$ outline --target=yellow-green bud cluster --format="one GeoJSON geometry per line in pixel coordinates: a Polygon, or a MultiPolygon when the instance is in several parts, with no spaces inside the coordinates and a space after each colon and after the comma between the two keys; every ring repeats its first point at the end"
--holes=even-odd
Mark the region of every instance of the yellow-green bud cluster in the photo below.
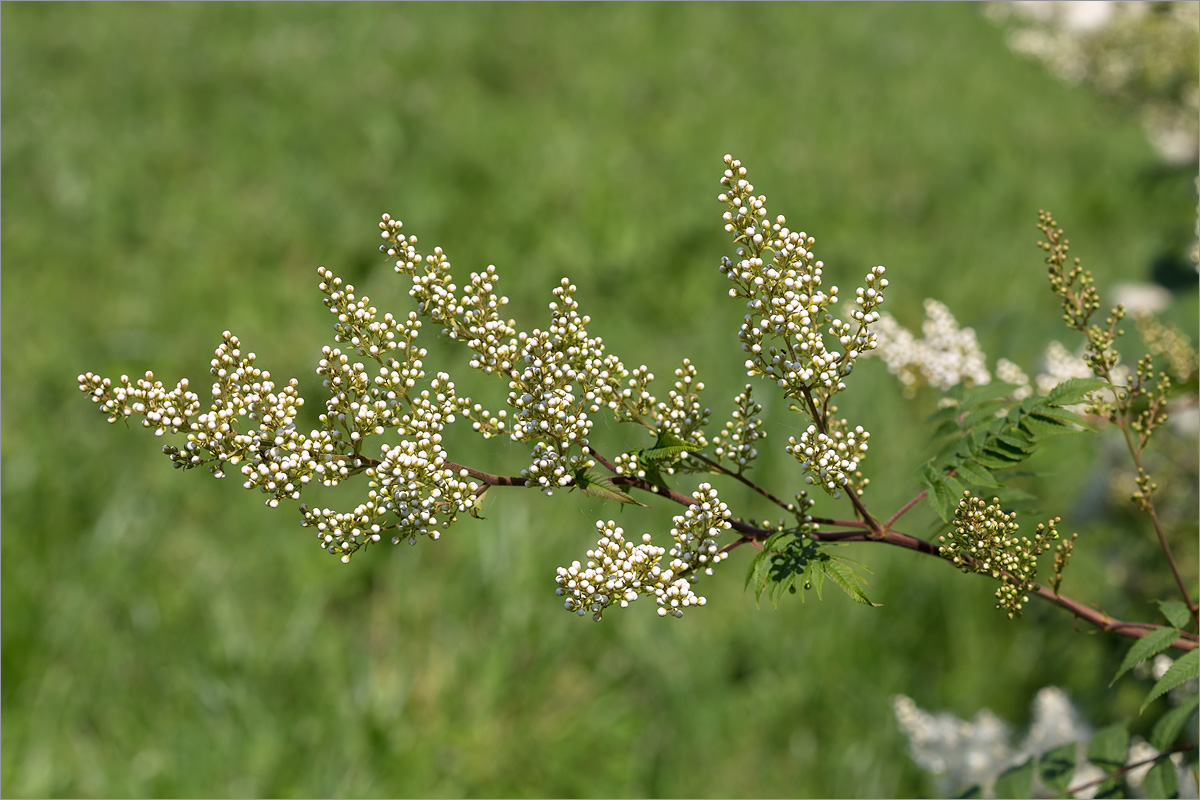
{"type": "Polygon", "coordinates": [[[1010,619],[1019,614],[1028,597],[1027,592],[1034,587],[1038,557],[1049,547],[1049,542],[1060,538],[1056,527],[1060,518],[1051,519],[1047,524],[1039,524],[1033,539],[1016,535],[1019,528],[1015,512],[1004,512],[997,497],[990,503],[965,492],[956,510],[951,535],[939,537],[939,553],[964,571],[987,575],[1002,583],[996,591],[997,608],[1007,609],[1010,619]]]}

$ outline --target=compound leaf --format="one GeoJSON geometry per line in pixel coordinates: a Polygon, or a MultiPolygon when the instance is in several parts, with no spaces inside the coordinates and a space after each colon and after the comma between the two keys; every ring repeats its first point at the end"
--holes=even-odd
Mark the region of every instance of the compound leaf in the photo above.
{"type": "Polygon", "coordinates": [[[1139,713],[1143,713],[1151,702],[1177,686],[1200,675],[1200,651],[1193,650],[1186,653],[1178,659],[1156,683],[1143,703],[1139,713]]]}
{"type": "Polygon", "coordinates": [[[1110,686],[1131,669],[1148,658],[1169,648],[1179,635],[1178,631],[1172,628],[1159,628],[1134,642],[1128,651],[1114,678],[1110,682],[1110,686]]]}

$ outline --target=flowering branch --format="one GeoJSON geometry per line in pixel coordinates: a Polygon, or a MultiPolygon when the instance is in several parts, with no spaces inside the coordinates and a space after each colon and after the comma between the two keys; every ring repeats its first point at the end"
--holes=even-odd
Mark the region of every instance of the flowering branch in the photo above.
{"type": "MultiPolygon", "coordinates": [[[[854,507],[854,519],[812,515],[814,500],[802,491],[789,503],[748,477],[764,434],[749,384],[734,399],[734,412],[716,435],[706,433],[712,415],[699,398],[705,387],[691,361],[684,358],[665,397],[654,394],[655,375],[644,365],[630,369],[590,333],[569,279],[553,288],[548,325],[523,332],[501,313],[509,300],[495,292],[499,277],[491,265],[459,287],[442,248],[423,255],[397,219],[381,217],[382,251],[407,280],[417,309],[400,318],[379,311],[329,270],[318,270],[325,304],[336,318],[334,345],[323,348],[316,368],[327,394],[318,427],[305,434],[296,427],[301,399],[295,378],[280,388],[227,331],[210,365],[214,381],[208,410],[184,379],[170,391],[148,371],[143,378],[112,381],[87,372],[78,384],[112,421],[138,416],[157,435],[184,434],[183,447],[163,447],[177,468],[207,467],[218,479],[233,468],[273,506],[298,499],[314,483],[330,487],[360,476],[367,480],[366,496],[355,508],[341,511],[300,503],[304,526],[314,528],[321,546],[345,561],[367,544],[436,539],[462,515],[478,516],[479,500],[492,487],[536,488],[548,495],[563,487],[628,504],[633,489],[683,506],[664,548],[648,534],[631,542],[613,521],[597,521],[598,540],[583,562],[559,569],[555,580],[567,609],[599,620],[607,608],[651,595],[665,617],[705,604],[693,585],[744,543],[760,549],[753,570],[767,580],[792,580],[802,571],[806,587],[828,576],[857,600],[868,602],[852,569],[819,548],[827,544],[870,540],[933,556],[1000,580],[999,603],[1014,616],[1029,597],[1041,597],[1104,631],[1138,639],[1162,626],[1115,620],[1057,592],[1070,547],[1059,546],[1053,591],[1034,581],[1037,557],[1057,535],[1053,522],[1031,542],[1015,536],[1016,522],[997,505],[964,499],[955,534],[939,546],[892,528],[915,505],[959,481],[990,481],[988,457],[1008,466],[1027,443],[1001,431],[977,440],[923,491],[882,522],[868,510],[861,468],[871,433],[839,416],[835,402],[860,358],[881,346],[875,328],[894,324],[878,312],[888,285],[882,265],[871,268],[843,312],[837,312],[839,288],[824,285],[824,264],[813,255],[814,238],[766,212],[766,198],[755,193],[740,162],[727,155],[719,199],[736,254],[719,265],[746,310],[738,335],[748,376],[769,380],[808,424],[785,447],[811,486],[854,507]],[[468,366],[507,383],[507,408],[492,411],[459,394],[449,373],[427,373],[419,335],[428,321],[469,351],[468,366]],[[495,475],[453,460],[442,445],[445,428],[461,419],[485,440],[502,435],[531,448],[519,474],[495,475]],[[689,494],[669,486],[674,475],[706,473],[745,485],[792,519],[768,523],[734,515],[708,482],[689,494]],[[601,412],[651,433],[654,443],[606,458],[588,440],[595,416],[601,412]],[[718,541],[728,530],[739,537],[723,545],[718,541]]],[[[1129,391],[1114,388],[1118,308],[1104,327],[1087,324],[1099,302],[1087,274],[1063,269],[1067,242],[1045,214],[1052,284],[1063,297],[1066,320],[1090,337],[1089,365],[1112,387],[1113,403],[1090,402],[1123,429],[1139,470],[1139,503],[1154,522],[1181,590],[1196,613],[1166,543],[1151,500],[1154,488],[1138,460],[1149,434],[1164,418],[1165,375],[1154,392],[1141,389],[1151,378],[1148,364],[1129,391]],[[1148,395],[1150,410],[1133,419],[1130,397],[1148,395]]],[[[1076,418],[1045,402],[1024,408],[1014,425],[1070,427],[1076,418]]],[[[961,365],[954,374],[979,376],[982,361],[946,337],[925,352],[953,352],[961,365]]],[[[939,321],[926,333],[949,330],[950,312],[927,305],[939,321]]],[[[884,355],[911,375],[924,374],[886,348],[884,355]]],[[[1195,650],[1196,634],[1181,632],[1173,647],[1195,650]]],[[[1061,405],[1083,389],[1072,387],[1050,397],[1061,405]]]]}

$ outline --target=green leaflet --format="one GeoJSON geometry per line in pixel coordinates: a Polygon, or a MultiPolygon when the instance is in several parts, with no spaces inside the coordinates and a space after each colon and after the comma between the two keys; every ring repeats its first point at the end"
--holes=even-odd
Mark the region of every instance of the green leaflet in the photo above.
{"type": "Polygon", "coordinates": [[[1161,612],[1171,625],[1177,628],[1184,628],[1189,624],[1191,617],[1191,613],[1186,604],[1180,601],[1157,601],[1161,612]]]}
{"type": "Polygon", "coordinates": [[[1143,703],[1139,712],[1141,713],[1156,699],[1172,689],[1188,680],[1196,678],[1200,672],[1200,650],[1191,650],[1180,657],[1156,683],[1143,703]]]}
{"type": "Polygon", "coordinates": [[[977,486],[991,488],[1000,488],[1000,484],[993,478],[987,468],[977,462],[964,461],[956,466],[956,476],[960,478],[965,482],[977,486]]]}
{"type": "Polygon", "coordinates": [[[784,593],[795,594],[801,589],[815,591],[819,599],[823,599],[822,592],[825,579],[828,578],[856,602],[874,606],[861,587],[869,585],[853,566],[855,562],[832,556],[817,543],[792,531],[785,531],[773,535],[764,544],[764,548],[751,563],[746,578],[746,586],[754,589],[757,602],[766,591],[772,603],[777,606],[784,593]]]}
{"type": "Polygon", "coordinates": [[[1131,669],[1148,658],[1169,648],[1179,635],[1179,631],[1172,628],[1160,628],[1135,641],[1128,651],[1114,678],[1110,682],[1110,686],[1131,669]]]}
{"type": "Polygon", "coordinates": [[[994,796],[998,798],[1032,798],[1034,770],[1034,760],[1030,759],[1021,764],[1007,769],[998,776],[995,782],[993,790],[994,796]]]}
{"type": "Polygon", "coordinates": [[[1200,696],[1192,695],[1179,706],[1167,712],[1156,722],[1149,739],[1150,743],[1158,750],[1164,751],[1173,746],[1176,740],[1195,712],[1200,701],[1200,696]]]}
{"type": "Polygon", "coordinates": [[[1118,722],[1102,728],[1095,733],[1089,743],[1087,754],[1088,760],[1107,771],[1121,768],[1124,764],[1130,738],[1129,731],[1126,722],[1118,722]]]}
{"type": "Polygon", "coordinates": [[[1064,382],[1053,388],[1047,395],[1045,399],[1049,404],[1057,406],[1075,405],[1084,402],[1088,395],[1110,386],[1106,381],[1094,378],[1075,378],[1064,382]]]}
{"type": "Polygon", "coordinates": [[[1067,789],[1074,775],[1078,743],[1072,742],[1055,748],[1043,754],[1038,760],[1038,774],[1041,780],[1048,787],[1060,793],[1067,789]]]}
{"type": "Polygon", "coordinates": [[[626,504],[631,504],[648,507],[636,500],[621,488],[613,484],[610,478],[597,476],[588,472],[584,469],[578,469],[575,474],[575,487],[581,490],[586,495],[615,501],[626,504]]]}
{"type": "Polygon", "coordinates": [[[687,442],[680,439],[669,432],[660,432],[654,446],[641,452],[641,457],[647,461],[656,462],[669,462],[684,453],[699,450],[698,446],[687,442]]]}
{"type": "Polygon", "coordinates": [[[1168,757],[1164,757],[1153,765],[1144,778],[1144,785],[1143,790],[1147,798],[1172,798],[1178,796],[1178,780],[1175,768],[1168,757]]]}
{"type": "Polygon", "coordinates": [[[869,585],[863,576],[858,573],[852,565],[863,566],[849,560],[833,556],[825,564],[825,570],[830,579],[853,600],[859,603],[876,607],[880,606],[869,599],[861,587],[869,585]]]}

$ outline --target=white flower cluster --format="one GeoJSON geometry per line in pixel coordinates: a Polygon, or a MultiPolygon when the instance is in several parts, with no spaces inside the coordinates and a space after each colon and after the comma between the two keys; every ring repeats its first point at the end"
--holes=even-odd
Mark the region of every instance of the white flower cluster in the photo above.
{"type": "Polygon", "coordinates": [[[259,488],[270,495],[268,505],[277,506],[281,497],[298,497],[301,487],[314,472],[311,464],[299,462],[288,453],[297,450],[297,443],[303,442],[305,451],[327,453],[333,444],[329,435],[305,437],[295,431],[295,418],[304,400],[297,395],[295,378],[277,392],[268,372],[254,366],[255,354],[242,355],[238,338],[226,330],[211,362],[211,372],[216,379],[211,390],[212,404],[209,411],[198,415],[202,404],[185,378],[170,392],[148,372],[135,383],[123,375],[116,385],[89,372],[78,377],[79,385],[108,414],[110,423],[136,415],[144,416],[143,425],[154,429],[157,435],[187,431],[186,444],[182,450],[169,445],[162,449],[177,466],[188,468],[208,464],[216,477],[223,477],[226,464],[240,465],[246,488],[259,488]],[[245,431],[236,429],[242,419],[256,426],[245,431]]]}
{"type": "Polygon", "coordinates": [[[832,285],[827,292],[822,288],[824,264],[813,253],[814,238],[801,231],[790,230],[783,215],[768,220],[764,195],[755,195],[741,162],[727,155],[719,200],[728,207],[723,216],[726,232],[734,234],[738,261],[723,257],[720,269],[734,285],[729,296],[745,298],[748,311],[738,334],[744,351],[751,356],[745,363],[749,376],[762,375],[786,391],[786,396],[800,400],[806,411],[817,416],[833,413],[828,401],[842,389],[858,358],[878,346],[876,335],[869,327],[881,319],[876,307],[882,303],[887,282],[882,265],[872,268],[856,292],[849,323],[833,317],[829,310],[838,303],[838,288],[832,285]],[[827,344],[826,335],[836,344],[827,344]]]}
{"type": "MultiPolygon", "coordinates": [[[[973,721],[962,720],[947,712],[935,714],[920,709],[911,698],[899,694],[891,700],[900,729],[908,739],[911,758],[923,769],[940,777],[938,795],[956,795],[973,786],[980,787],[984,796],[991,796],[994,782],[1004,770],[1072,742],[1079,742],[1072,786],[1094,782],[1098,785],[1082,790],[1076,797],[1093,797],[1105,773],[1087,760],[1087,743],[1094,733],[1064,691],[1056,687],[1045,687],[1038,692],[1033,702],[1030,727],[1019,745],[1012,745],[1009,727],[989,709],[980,710],[973,721]]],[[[1182,758],[1174,758],[1181,797],[1196,796],[1196,781],[1191,771],[1182,768],[1182,758]]],[[[1136,737],[1127,754],[1126,765],[1155,757],[1159,751],[1136,737]]],[[[1143,782],[1150,765],[1128,771],[1125,777],[1135,791],[1144,791],[1143,782]]],[[[1059,794],[1040,784],[1035,772],[1035,796],[1059,794]]]]}
{"type": "Polygon", "coordinates": [[[174,389],[168,392],[160,381],[155,381],[152,372],[148,371],[134,383],[126,374],[120,377],[115,387],[111,379],[103,378],[90,372],[77,376],[80,389],[90,394],[93,401],[101,406],[100,410],[109,416],[109,423],[136,415],[143,415],[142,426],[153,429],[156,437],[168,433],[179,433],[188,419],[198,411],[201,405],[198,395],[188,390],[189,381],[183,378],[174,389]]]}
{"type": "Polygon", "coordinates": [[[487,437],[505,431],[514,440],[534,443],[529,465],[521,475],[547,491],[573,483],[575,472],[595,465],[587,453],[588,437],[593,424],[589,416],[604,407],[617,412],[630,396],[620,386],[629,373],[616,356],[607,355],[601,339],[588,337],[586,328],[591,318],[579,314],[574,285],[564,278],[553,291],[554,301],[550,303],[551,321],[549,328],[517,333],[514,321],[501,318],[497,310],[509,301],[494,294],[498,277],[493,266],[471,275],[470,288],[460,297],[450,275],[451,266],[440,246],[426,257],[416,250],[416,237],[401,235],[402,223],[384,214],[380,226],[387,243],[380,248],[390,257],[396,257],[395,270],[412,278],[411,296],[418,300],[420,312],[443,325],[444,335],[464,342],[474,353],[470,365],[488,374],[497,373],[509,378],[509,404],[516,412],[510,421],[503,410],[494,417],[477,405],[468,410],[477,429],[487,437]]]}
{"type": "Polygon", "coordinates": [[[709,423],[710,410],[701,405],[698,394],[705,388],[703,382],[697,380],[697,371],[690,359],[684,358],[681,367],[675,370],[674,374],[676,378],[672,390],[668,392],[667,401],[655,403],[656,415],[661,431],[668,431],[674,436],[695,446],[696,451],[709,445],[702,429],[709,423]]]}
{"type": "Polygon", "coordinates": [[[816,425],[812,424],[803,432],[799,441],[790,436],[786,451],[797,459],[808,474],[805,479],[807,483],[820,485],[836,497],[840,495],[840,489],[849,485],[852,478],[861,478],[857,473],[860,460],[867,454],[869,434],[860,426],[850,429],[844,420],[835,420],[828,433],[819,431],[816,425]]]}
{"type": "Polygon", "coordinates": [[[456,412],[471,412],[470,399],[458,397],[448,376],[441,372],[418,392],[417,387],[426,377],[421,363],[426,351],[413,346],[421,324],[414,313],[401,321],[388,314],[380,317],[367,298],[356,298],[353,289],[322,267],[320,274],[326,304],[337,318],[335,339],[377,363],[373,371],[338,348],[324,347],[317,369],[330,395],[320,419],[322,426],[306,435],[296,429],[296,418],[303,401],[297,394],[295,378],[277,391],[269,373],[254,366],[255,353],[242,354],[238,338],[226,331],[211,363],[213,382],[211,409],[201,414],[199,397],[188,390],[186,379],[169,393],[150,373],[133,384],[123,375],[117,385],[89,373],[79,377],[80,386],[114,420],[138,414],[158,433],[187,431],[185,446],[163,448],[179,467],[206,465],[219,478],[230,464],[238,467],[246,489],[258,489],[268,495],[267,504],[275,508],[282,499],[299,500],[303,489],[313,481],[329,487],[364,471],[371,483],[367,501],[348,513],[301,505],[305,525],[316,527],[321,545],[346,561],[355,550],[390,531],[393,542],[428,534],[434,539],[462,511],[472,512],[478,485],[444,466],[446,459],[440,444],[444,427],[454,421],[456,412]],[[361,451],[366,438],[396,429],[403,437],[398,447],[382,446],[383,460],[371,459],[361,451]]]}
{"type": "MultiPolygon", "coordinates": [[[[909,394],[926,384],[943,391],[961,383],[967,386],[989,384],[993,378],[973,329],[961,327],[944,303],[926,298],[924,305],[926,317],[922,324],[923,339],[918,339],[887,313],[882,314],[877,328],[878,345],[871,357],[880,358],[909,394]]],[[[1037,392],[1043,395],[1068,379],[1093,377],[1093,372],[1083,356],[1083,351],[1073,354],[1057,341],[1050,341],[1043,357],[1043,371],[1032,380],[1017,364],[1002,358],[996,361],[995,377],[1014,387],[1011,398],[1018,401],[1037,392]]],[[[1129,369],[1120,364],[1113,372],[1117,383],[1129,383],[1129,369]]],[[[1086,410],[1088,402],[1069,407],[1080,414],[1086,410]]]]}
{"type": "Polygon", "coordinates": [[[736,407],[731,418],[714,439],[714,454],[720,459],[730,459],[740,473],[749,467],[759,454],[753,443],[767,435],[761,429],[762,422],[759,416],[763,406],[752,399],[752,385],[746,385],[743,390],[734,400],[736,407]]]}
{"type": "Polygon", "coordinates": [[[302,507],[306,525],[316,528],[322,545],[341,556],[343,562],[348,562],[351,554],[366,543],[380,541],[385,530],[394,531],[391,537],[393,545],[405,540],[414,545],[417,536],[424,535],[434,540],[455,520],[457,514],[473,512],[479,484],[469,479],[466,470],[455,471],[446,466],[446,455],[440,444],[441,434],[437,433],[415,441],[403,440],[398,447],[381,446],[383,454],[382,462],[365,470],[369,480],[368,500],[351,512],[343,513],[326,508],[302,507]]]}
{"type": "Polygon", "coordinates": [[[1123,99],[1135,106],[1151,144],[1168,163],[1181,165],[1195,162],[1198,140],[1197,112],[1200,105],[1195,64],[1200,13],[1196,3],[1092,2],[1061,3],[1044,0],[1024,0],[1020,2],[988,3],[988,15],[1008,28],[1007,45],[1016,52],[1037,58],[1064,80],[1073,84],[1086,82],[1107,95],[1123,99]]]}
{"type": "Polygon", "coordinates": [[[877,329],[879,340],[875,355],[883,360],[892,373],[910,393],[919,384],[926,383],[944,391],[957,384],[982,385],[990,383],[991,375],[986,367],[986,358],[980,347],[973,328],[960,329],[956,320],[945,305],[933,299],[926,299],[924,303],[925,319],[922,324],[923,339],[918,340],[911,332],[904,328],[889,314],[883,314],[877,329]]]}
{"type": "Polygon", "coordinates": [[[643,534],[641,545],[625,540],[623,530],[613,521],[597,521],[596,526],[601,535],[595,548],[587,551],[586,567],[577,561],[556,571],[557,595],[566,597],[563,607],[582,616],[590,612],[596,622],[601,620],[605,609],[614,604],[623,609],[643,595],[654,595],[660,616],[681,617],[685,608],[704,605],[705,598],[694,593],[695,573],[699,571],[711,576],[714,565],[728,557],[718,544],[718,537],[730,527],[728,508],[709,484],[701,484],[691,496],[695,502],[680,516],[674,517],[671,533],[674,543],[669,551],[653,544],[650,534],[643,534]],[[662,563],[664,556],[670,559],[665,568],[662,563]]]}

